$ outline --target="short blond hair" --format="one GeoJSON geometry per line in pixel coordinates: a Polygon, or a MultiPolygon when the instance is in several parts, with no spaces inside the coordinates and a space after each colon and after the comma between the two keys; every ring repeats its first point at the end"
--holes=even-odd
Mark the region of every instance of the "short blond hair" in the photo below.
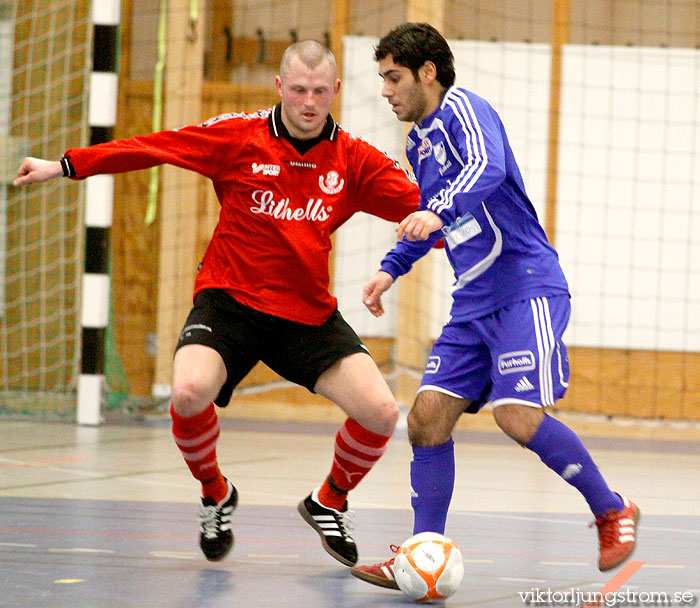
{"type": "Polygon", "coordinates": [[[303,64],[310,68],[317,68],[324,60],[328,62],[332,70],[334,76],[337,71],[337,67],[335,58],[331,50],[324,45],[314,40],[304,40],[292,44],[284,51],[280,64],[280,75],[283,76],[289,65],[293,57],[298,57],[303,64]]]}

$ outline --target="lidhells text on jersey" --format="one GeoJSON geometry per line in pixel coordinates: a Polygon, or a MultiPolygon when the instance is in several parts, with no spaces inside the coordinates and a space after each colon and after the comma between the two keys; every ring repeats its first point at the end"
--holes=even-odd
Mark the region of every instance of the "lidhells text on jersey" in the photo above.
{"type": "Polygon", "coordinates": [[[273,192],[269,190],[257,190],[253,192],[252,197],[257,206],[250,207],[251,212],[255,214],[265,214],[273,217],[277,219],[288,220],[308,220],[321,222],[326,221],[329,217],[332,207],[324,207],[322,198],[309,198],[305,208],[301,207],[294,209],[290,208],[289,204],[290,198],[284,198],[275,202],[273,192]]]}

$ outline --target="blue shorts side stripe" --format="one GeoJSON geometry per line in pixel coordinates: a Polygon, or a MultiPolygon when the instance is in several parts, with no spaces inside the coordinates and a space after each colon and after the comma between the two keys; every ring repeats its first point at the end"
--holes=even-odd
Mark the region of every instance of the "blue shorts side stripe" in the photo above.
{"type": "Polygon", "coordinates": [[[551,362],[554,344],[553,334],[551,328],[551,318],[549,312],[548,301],[544,298],[535,298],[530,300],[531,306],[533,313],[533,321],[537,342],[539,361],[538,367],[539,371],[540,388],[542,405],[550,405],[554,404],[552,379],[551,368],[551,362]]]}

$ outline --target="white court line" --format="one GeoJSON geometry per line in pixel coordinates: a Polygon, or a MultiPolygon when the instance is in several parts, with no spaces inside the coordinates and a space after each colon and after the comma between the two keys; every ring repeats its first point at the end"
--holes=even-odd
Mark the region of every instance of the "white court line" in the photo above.
{"type": "Polygon", "coordinates": [[[267,554],[249,553],[246,557],[256,559],[260,558],[265,559],[296,559],[300,558],[298,554],[267,554]]]}
{"type": "MultiPolygon", "coordinates": [[[[470,516],[485,518],[491,518],[506,519],[518,521],[530,521],[567,524],[580,525],[588,525],[587,523],[570,520],[564,520],[558,519],[516,515],[506,514],[480,513],[467,511],[461,511],[461,513],[470,516]]],[[[648,530],[667,532],[672,532],[684,534],[700,534],[700,529],[684,529],[650,526],[645,525],[643,529],[648,530]]]]}
{"type": "MultiPolygon", "coordinates": [[[[94,471],[87,471],[79,469],[67,469],[58,467],[42,466],[42,470],[62,473],[75,474],[79,476],[100,477],[104,476],[105,473],[94,471]]],[[[26,460],[13,459],[4,457],[0,457],[0,463],[17,465],[21,466],[25,466],[27,462],[26,460]]],[[[50,484],[55,482],[46,482],[50,484]]]]}
{"type": "Polygon", "coordinates": [[[585,522],[570,520],[563,520],[559,519],[517,515],[505,514],[483,513],[465,511],[461,511],[462,514],[475,517],[488,518],[506,519],[518,521],[533,521],[550,523],[571,524],[579,526],[586,526],[589,525],[585,522]]]}
{"type": "Polygon", "coordinates": [[[150,551],[149,554],[150,556],[159,558],[180,559],[186,559],[188,560],[199,559],[199,554],[191,552],[185,552],[169,551],[163,550],[161,551],[150,551]]]}
{"type": "Polygon", "coordinates": [[[499,580],[513,582],[539,583],[540,584],[546,583],[546,580],[542,579],[517,578],[515,577],[499,577],[499,580]]]}
{"type": "Polygon", "coordinates": [[[89,548],[73,547],[75,548],[49,548],[47,552],[64,553],[76,553],[99,554],[113,554],[116,552],[112,550],[95,549],[89,548]]]}
{"type": "Polygon", "coordinates": [[[644,525],[644,530],[649,530],[665,532],[676,532],[686,534],[700,534],[700,530],[696,529],[681,529],[671,528],[652,526],[648,526],[644,525]]]}
{"type": "Polygon", "coordinates": [[[590,565],[589,562],[555,561],[540,561],[540,565],[561,566],[584,567],[590,565]]]}
{"type": "Polygon", "coordinates": [[[16,547],[21,548],[34,548],[38,546],[35,544],[16,543],[8,542],[0,542],[0,546],[16,547]]]}
{"type": "Polygon", "coordinates": [[[119,482],[129,482],[138,485],[147,485],[149,486],[154,485],[182,489],[184,488],[191,489],[191,483],[187,482],[166,481],[155,479],[144,479],[143,477],[150,475],[157,475],[163,473],[159,471],[157,472],[144,472],[137,476],[130,475],[127,477],[119,478],[119,482]]]}

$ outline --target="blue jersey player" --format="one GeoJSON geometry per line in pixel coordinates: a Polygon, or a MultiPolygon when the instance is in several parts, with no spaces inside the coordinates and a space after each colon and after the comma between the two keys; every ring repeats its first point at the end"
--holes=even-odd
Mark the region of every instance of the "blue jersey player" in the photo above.
{"type": "MultiPolygon", "coordinates": [[[[454,60],[448,44],[438,31],[428,24],[409,23],[398,27],[382,38],[374,51],[383,83],[382,93],[399,120],[415,123],[407,138],[406,154],[420,186],[421,206],[398,225],[398,245],[383,258],[379,272],[364,286],[364,303],[375,316],[383,314],[381,295],[442,237],[455,277],[451,317],[432,349],[415,402],[408,416],[408,433],[414,454],[410,472],[415,534],[426,531],[443,533],[455,477],[454,449],[451,434],[458,419],[464,411],[474,413],[489,402],[497,425],[516,442],[536,453],[547,466],[582,493],[595,516],[599,535],[599,567],[602,572],[620,565],[634,550],[639,507],[610,489],[576,433],[543,411],[564,395],[570,375],[566,348],[561,338],[570,316],[569,290],[555,250],[548,242],[526,190],[502,122],[488,102],[472,92],[455,86],[454,60]]],[[[384,563],[352,568],[354,576],[377,585],[396,589],[392,559],[384,563]]]]}

